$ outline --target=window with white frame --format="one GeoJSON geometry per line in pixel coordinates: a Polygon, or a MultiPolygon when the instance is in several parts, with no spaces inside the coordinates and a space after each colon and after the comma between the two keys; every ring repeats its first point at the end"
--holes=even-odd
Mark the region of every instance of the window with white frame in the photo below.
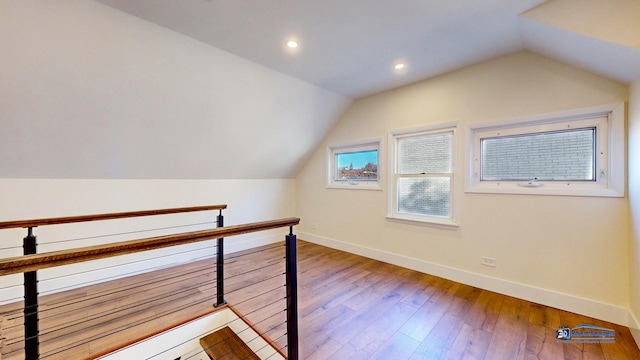
{"type": "Polygon", "coordinates": [[[487,181],[593,181],[597,181],[595,172],[596,168],[596,135],[604,131],[606,126],[606,119],[598,118],[583,124],[559,124],[559,129],[539,132],[528,132],[526,128],[522,128],[510,135],[505,134],[485,137],[478,136],[480,156],[479,163],[480,181],[487,181]]]}
{"type": "Polygon", "coordinates": [[[393,150],[390,155],[391,169],[389,180],[390,192],[388,218],[446,225],[455,225],[453,213],[454,207],[453,197],[454,181],[455,128],[451,126],[444,127],[390,132],[389,143],[393,150]]]}
{"type": "Polygon", "coordinates": [[[380,185],[379,168],[380,163],[379,158],[380,140],[344,145],[335,145],[327,147],[327,157],[328,161],[327,172],[327,188],[333,188],[365,189],[372,190],[382,190],[380,185]]]}
{"type": "Polygon", "coordinates": [[[468,163],[465,190],[469,192],[591,196],[624,196],[624,104],[577,110],[541,116],[535,118],[507,121],[503,123],[469,129],[467,156],[468,163]]]}

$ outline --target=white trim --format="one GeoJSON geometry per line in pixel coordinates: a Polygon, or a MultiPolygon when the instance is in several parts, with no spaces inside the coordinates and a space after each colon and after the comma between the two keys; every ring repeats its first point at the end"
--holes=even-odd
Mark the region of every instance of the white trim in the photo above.
{"type": "Polygon", "coordinates": [[[199,359],[208,358],[202,356],[204,352],[198,339],[227,326],[261,359],[284,359],[281,354],[248,324],[245,319],[241,318],[228,308],[223,309],[199,318],[195,319],[173,328],[147,338],[97,358],[101,360],[122,360],[149,358],[174,359],[187,358],[199,359]]]}
{"type": "Polygon", "coordinates": [[[331,189],[373,190],[382,191],[383,165],[381,147],[381,138],[372,139],[338,144],[329,144],[326,148],[326,188],[331,189]],[[378,177],[377,181],[365,181],[341,183],[335,181],[333,177],[335,169],[335,154],[347,152],[354,152],[374,149],[378,151],[378,177]]]}
{"type": "Polygon", "coordinates": [[[587,115],[591,115],[596,116],[600,115],[604,116],[619,108],[621,105],[624,108],[625,103],[614,103],[569,110],[539,114],[523,116],[515,118],[491,121],[470,125],[471,128],[491,129],[502,128],[506,126],[518,127],[523,126],[539,124],[546,119],[546,123],[563,122],[583,118],[587,115]]]}
{"type": "Polygon", "coordinates": [[[414,225],[423,225],[441,227],[447,229],[456,229],[458,226],[457,219],[459,196],[455,196],[456,186],[456,174],[458,167],[458,122],[447,122],[425,126],[392,130],[388,132],[388,153],[387,155],[389,166],[387,178],[388,184],[388,202],[386,219],[414,225]],[[396,157],[396,140],[405,135],[409,136],[430,133],[443,133],[451,131],[452,135],[451,171],[450,204],[451,218],[446,218],[427,216],[413,215],[398,213],[396,209],[397,199],[396,178],[396,168],[397,164],[396,157]]]}
{"type": "Polygon", "coordinates": [[[445,229],[457,229],[459,226],[459,224],[451,219],[445,218],[430,217],[428,222],[422,219],[417,216],[406,215],[402,214],[398,214],[393,216],[386,216],[386,219],[390,221],[412,225],[420,225],[424,226],[437,227],[445,229]]]}
{"type": "Polygon", "coordinates": [[[568,294],[467,271],[454,268],[422,260],[328,238],[307,233],[299,232],[298,238],[317,244],[381,261],[429,274],[483,289],[564,310],[625,326],[630,326],[630,311],[622,307],[568,294]]]}
{"type": "Polygon", "coordinates": [[[640,348],[640,322],[633,312],[630,309],[629,314],[629,318],[628,322],[629,322],[628,326],[637,346],[640,348]]]}
{"type": "MultiPolygon", "coordinates": [[[[593,134],[595,128],[595,133],[597,137],[593,144],[598,147],[594,152],[598,154],[595,157],[595,166],[592,170],[592,173],[595,177],[594,181],[587,181],[586,186],[604,187],[609,176],[603,177],[599,176],[599,169],[608,169],[609,148],[608,145],[608,116],[594,116],[587,119],[582,119],[568,122],[522,126],[491,130],[476,129],[472,129],[473,135],[472,142],[474,159],[474,182],[477,186],[481,186],[486,183],[490,183],[501,182],[501,180],[488,180],[483,178],[481,154],[483,140],[502,138],[509,138],[515,135],[534,135],[554,133],[565,130],[582,131],[587,130],[593,134]]],[[[514,181],[503,181],[513,185],[514,181]]]]}
{"type": "MultiPolygon", "coordinates": [[[[465,127],[465,136],[466,141],[464,154],[465,168],[464,183],[465,192],[470,193],[529,194],[540,195],[596,196],[605,197],[625,197],[626,165],[625,121],[626,113],[626,103],[618,103],[544,114],[536,115],[472,125],[465,127]],[[608,118],[605,133],[598,136],[606,137],[599,142],[606,143],[606,148],[598,150],[606,153],[606,158],[599,160],[605,172],[605,179],[594,183],[587,184],[576,182],[540,182],[538,186],[520,186],[522,182],[508,181],[478,181],[475,157],[478,150],[476,145],[478,134],[500,129],[509,132],[516,128],[523,128],[532,126],[549,127],[555,126],[559,123],[606,116],[608,118]]],[[[602,169],[596,169],[596,173],[599,177],[602,169]]]]}
{"type": "Polygon", "coordinates": [[[610,113],[609,132],[609,178],[610,182],[609,186],[610,190],[616,193],[620,197],[625,197],[626,181],[627,176],[626,171],[627,148],[626,143],[627,140],[625,128],[626,124],[626,103],[613,105],[613,108],[610,113]],[[622,156],[617,156],[617,154],[622,154],[622,156]]]}

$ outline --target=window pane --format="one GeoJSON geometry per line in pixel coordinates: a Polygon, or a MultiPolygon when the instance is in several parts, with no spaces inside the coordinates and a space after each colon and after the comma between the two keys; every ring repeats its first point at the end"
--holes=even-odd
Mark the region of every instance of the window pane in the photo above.
{"type": "Polygon", "coordinates": [[[338,153],[335,157],[336,168],[335,181],[378,181],[378,150],[368,150],[365,151],[338,153]]]}
{"type": "Polygon", "coordinates": [[[432,174],[451,173],[451,154],[452,132],[403,138],[398,139],[398,174],[432,174]]]}
{"type": "Polygon", "coordinates": [[[481,180],[530,180],[535,178],[539,180],[586,181],[595,181],[595,128],[568,131],[541,133],[481,139],[481,146],[482,159],[481,168],[481,180]]]}
{"type": "Polygon", "coordinates": [[[401,213],[431,216],[450,217],[450,178],[435,178],[413,177],[411,178],[399,178],[398,185],[398,212],[401,213]]]}

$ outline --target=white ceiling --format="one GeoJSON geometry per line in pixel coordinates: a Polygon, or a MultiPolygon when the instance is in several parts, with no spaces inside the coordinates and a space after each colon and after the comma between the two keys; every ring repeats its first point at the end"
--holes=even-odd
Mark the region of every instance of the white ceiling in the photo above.
{"type": "MultiPolygon", "coordinates": [[[[254,0],[231,1],[215,0],[98,0],[103,3],[291,76],[354,99],[445,73],[452,70],[525,49],[571,64],[625,83],[640,77],[640,49],[589,36],[519,15],[548,1],[542,0],[281,0],[276,1],[254,0]],[[297,39],[301,45],[294,51],[287,50],[284,45],[287,39],[297,39]],[[393,63],[404,61],[408,67],[400,72],[393,70],[393,63]]],[[[638,0],[609,0],[625,2],[638,0]]],[[[573,0],[556,0],[567,3],[573,0]]],[[[640,11],[637,6],[631,11],[640,11]]]]}

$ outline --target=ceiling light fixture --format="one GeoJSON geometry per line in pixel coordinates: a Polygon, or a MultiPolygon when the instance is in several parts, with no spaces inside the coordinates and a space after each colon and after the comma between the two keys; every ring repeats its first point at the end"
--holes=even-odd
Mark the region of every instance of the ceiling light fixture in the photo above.
{"type": "Polygon", "coordinates": [[[286,41],[286,46],[290,48],[297,48],[298,46],[298,42],[294,40],[290,40],[286,41]]]}
{"type": "Polygon", "coordinates": [[[405,64],[403,63],[397,63],[394,65],[394,69],[399,70],[401,70],[405,68],[405,64]]]}

